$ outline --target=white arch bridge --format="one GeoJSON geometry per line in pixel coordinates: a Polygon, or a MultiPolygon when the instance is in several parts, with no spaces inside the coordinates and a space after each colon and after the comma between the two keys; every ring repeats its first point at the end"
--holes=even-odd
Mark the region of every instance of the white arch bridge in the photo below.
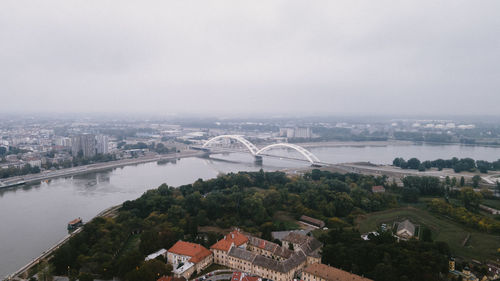
{"type": "Polygon", "coordinates": [[[260,149],[240,135],[220,135],[210,139],[204,143],[203,148],[208,148],[212,144],[224,139],[234,140],[244,145],[249,152],[257,159],[261,159],[262,155],[268,155],[263,153],[267,151],[276,148],[288,148],[293,149],[300,153],[303,157],[313,165],[318,165],[322,164],[320,160],[313,154],[309,151],[302,147],[298,145],[287,143],[279,143],[268,145],[260,149]]]}

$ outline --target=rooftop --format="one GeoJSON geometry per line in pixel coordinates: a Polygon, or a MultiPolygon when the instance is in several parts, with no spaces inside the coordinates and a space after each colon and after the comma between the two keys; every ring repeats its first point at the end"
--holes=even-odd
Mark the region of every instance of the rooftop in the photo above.
{"type": "Polygon", "coordinates": [[[196,263],[202,260],[206,257],[212,254],[209,250],[202,246],[198,244],[183,241],[179,241],[171,247],[168,251],[168,252],[191,257],[190,262],[196,263]]]}
{"type": "Polygon", "coordinates": [[[221,250],[227,252],[230,250],[232,244],[237,247],[242,245],[248,242],[248,238],[240,232],[238,230],[234,230],[209,248],[214,249],[216,249],[221,250]]]}
{"type": "Polygon", "coordinates": [[[311,264],[304,269],[303,272],[311,274],[322,278],[328,281],[372,281],[371,279],[365,278],[361,276],[344,271],[327,265],[321,264],[311,264]]]}

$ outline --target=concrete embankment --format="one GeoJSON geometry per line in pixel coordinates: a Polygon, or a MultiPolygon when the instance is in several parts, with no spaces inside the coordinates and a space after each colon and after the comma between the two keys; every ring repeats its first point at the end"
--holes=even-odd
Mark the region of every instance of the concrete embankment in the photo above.
{"type": "MultiPolygon", "coordinates": [[[[68,241],[74,236],[82,231],[84,227],[80,227],[71,233],[67,235],[54,245],[44,252],[39,256],[15,272],[5,277],[4,280],[25,280],[29,277],[29,270],[44,260],[49,260],[52,256],[53,253],[68,241]]],[[[111,207],[103,211],[96,215],[96,217],[113,217],[121,206],[121,204],[116,206],[111,207]]]]}

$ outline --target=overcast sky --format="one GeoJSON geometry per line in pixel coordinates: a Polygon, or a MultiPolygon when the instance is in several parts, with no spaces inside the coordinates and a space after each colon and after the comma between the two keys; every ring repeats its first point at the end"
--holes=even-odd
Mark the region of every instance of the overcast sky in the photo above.
{"type": "Polygon", "coordinates": [[[2,111],[35,112],[115,112],[198,113],[216,115],[261,114],[305,114],[309,115],[364,114],[500,114],[500,0],[402,1],[290,1],[204,1],[129,1],[81,0],[41,1],[1,0],[0,5],[0,103],[2,111]]]}

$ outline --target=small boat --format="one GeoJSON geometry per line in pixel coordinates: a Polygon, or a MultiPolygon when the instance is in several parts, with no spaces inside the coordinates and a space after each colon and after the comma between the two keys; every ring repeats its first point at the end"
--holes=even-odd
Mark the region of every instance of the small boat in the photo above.
{"type": "Polygon", "coordinates": [[[73,230],[83,225],[82,219],[80,217],[78,218],[73,220],[68,223],[67,228],[69,230],[73,230]]]}

